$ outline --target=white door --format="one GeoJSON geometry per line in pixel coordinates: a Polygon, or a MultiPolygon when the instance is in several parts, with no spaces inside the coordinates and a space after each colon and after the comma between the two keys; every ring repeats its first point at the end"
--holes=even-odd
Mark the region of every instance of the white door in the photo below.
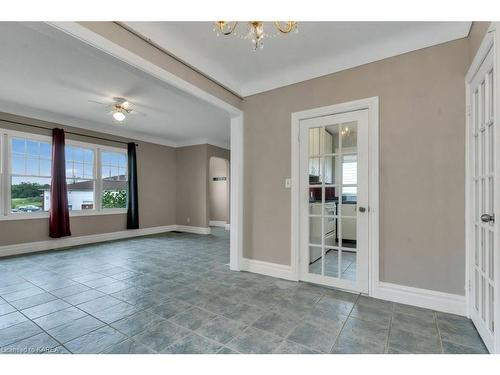
{"type": "Polygon", "coordinates": [[[468,101],[469,105],[467,137],[468,147],[468,184],[469,188],[467,222],[469,257],[469,310],[471,318],[486,345],[491,352],[495,352],[495,323],[498,312],[495,305],[498,294],[496,287],[498,271],[494,264],[498,262],[498,217],[496,218],[498,203],[498,197],[496,193],[500,187],[498,179],[498,150],[499,142],[496,127],[494,101],[495,84],[494,57],[494,49],[492,45],[482,62],[468,83],[468,101]]]}
{"type": "Polygon", "coordinates": [[[364,293],[368,292],[368,139],[368,110],[360,110],[346,113],[300,120],[300,260],[299,269],[300,279],[306,281],[364,293]]]}

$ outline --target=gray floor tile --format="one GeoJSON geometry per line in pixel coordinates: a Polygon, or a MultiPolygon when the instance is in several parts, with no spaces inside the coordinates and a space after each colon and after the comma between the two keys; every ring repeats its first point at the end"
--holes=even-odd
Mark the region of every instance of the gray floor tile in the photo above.
{"type": "Polygon", "coordinates": [[[63,298],[65,301],[73,305],[78,305],[95,299],[101,297],[105,296],[105,294],[96,290],[88,290],[83,292],[68,296],[63,298]]]}
{"type": "Polygon", "coordinates": [[[253,326],[257,328],[274,334],[278,336],[285,337],[299,324],[300,320],[291,317],[283,314],[279,314],[274,312],[268,312],[261,316],[258,320],[253,323],[253,326]]]}
{"type": "Polygon", "coordinates": [[[30,287],[30,288],[17,291],[8,294],[2,295],[2,298],[9,303],[15,301],[29,297],[35,296],[35,295],[44,293],[46,292],[42,289],[35,286],[30,287]]]}
{"type": "Polygon", "coordinates": [[[349,338],[356,338],[360,340],[368,341],[384,346],[386,344],[389,332],[389,328],[387,325],[376,322],[366,321],[360,320],[353,317],[350,317],[346,322],[341,332],[341,336],[346,339],[349,338]]]}
{"type": "Polygon", "coordinates": [[[0,303],[0,316],[11,313],[12,312],[16,311],[16,309],[14,307],[9,304],[5,302],[6,303],[0,303]]]}
{"type": "Polygon", "coordinates": [[[88,315],[82,311],[75,307],[71,306],[71,307],[49,314],[33,320],[37,324],[46,331],[59,326],[83,317],[88,315]]]}
{"type": "Polygon", "coordinates": [[[114,329],[108,326],[107,326],[91,332],[66,343],[65,344],[66,348],[73,353],[99,353],[112,346],[126,339],[126,336],[114,329]]]}
{"type": "Polygon", "coordinates": [[[31,283],[27,282],[20,278],[18,282],[8,283],[4,283],[0,284],[0,296],[2,296],[21,291],[31,289],[35,286],[31,283]]]}
{"type": "Polygon", "coordinates": [[[223,314],[224,316],[228,318],[248,325],[253,323],[265,313],[265,310],[252,306],[244,304],[239,304],[236,308],[228,312],[223,314]]]}
{"type": "Polygon", "coordinates": [[[108,324],[127,317],[141,310],[137,307],[121,301],[114,305],[103,310],[97,311],[92,315],[108,324]]]}
{"type": "Polygon", "coordinates": [[[109,296],[103,296],[78,305],[76,306],[80,309],[90,314],[95,314],[95,313],[103,310],[115,305],[123,302],[113,297],[109,296]]]}
{"type": "Polygon", "coordinates": [[[356,304],[353,308],[350,315],[351,316],[361,320],[375,322],[382,324],[386,326],[389,326],[391,319],[392,314],[391,311],[381,310],[375,306],[367,304],[356,304]]]}
{"type": "Polygon", "coordinates": [[[434,337],[438,332],[436,323],[434,317],[427,316],[426,314],[418,315],[409,315],[401,313],[395,312],[392,319],[392,328],[409,331],[424,335],[428,335],[434,337]]]}
{"type": "Polygon", "coordinates": [[[395,329],[391,329],[388,346],[393,349],[400,351],[411,353],[424,353],[428,354],[435,353],[441,353],[442,351],[438,334],[433,337],[425,335],[420,335],[416,333],[412,332],[395,329]]]}
{"type": "Polygon", "coordinates": [[[0,353],[21,354],[37,354],[49,352],[60,344],[51,337],[45,333],[40,333],[36,335],[19,341],[1,348],[0,353]]]}
{"type": "Polygon", "coordinates": [[[81,281],[82,284],[92,288],[96,288],[111,284],[115,282],[116,282],[116,280],[109,277],[102,277],[102,278],[90,280],[82,282],[81,281]]]}
{"type": "Polygon", "coordinates": [[[74,339],[84,335],[105,325],[104,323],[90,316],[86,316],[81,318],[74,320],[68,322],[55,328],[48,330],[48,333],[57,340],[63,344],[74,339]]]}
{"type": "Polygon", "coordinates": [[[341,332],[333,348],[332,353],[339,354],[383,354],[385,351],[386,342],[374,342],[366,341],[357,337],[341,332]]]}
{"type": "Polygon", "coordinates": [[[487,348],[483,345],[478,345],[475,347],[469,347],[444,340],[442,341],[443,349],[444,354],[488,354],[487,348]]]}
{"type": "Polygon", "coordinates": [[[57,299],[57,297],[47,292],[48,293],[43,293],[33,296],[25,298],[15,301],[11,302],[12,306],[14,306],[16,309],[21,310],[28,308],[48,302],[57,299]]]}
{"type": "Polygon", "coordinates": [[[283,339],[252,327],[250,327],[234,338],[226,344],[227,347],[240,353],[249,354],[260,354],[273,352],[281,343],[283,339]]]}
{"type": "Polygon", "coordinates": [[[148,311],[141,311],[137,313],[112,323],[111,322],[111,326],[117,329],[121,332],[129,336],[133,336],[138,334],[142,332],[149,326],[160,322],[165,320],[161,317],[148,311]]]}
{"type": "Polygon", "coordinates": [[[434,311],[427,309],[419,307],[395,303],[394,306],[394,311],[396,312],[414,316],[429,320],[434,316],[434,311]]]}
{"type": "Polygon", "coordinates": [[[6,345],[14,343],[21,340],[35,335],[43,331],[35,324],[28,320],[21,323],[0,330],[0,347],[6,346],[6,345]]]}
{"type": "Polygon", "coordinates": [[[156,351],[161,351],[183,337],[190,333],[190,331],[186,329],[169,322],[165,321],[147,327],[143,332],[133,337],[136,340],[148,347],[156,351]]]}
{"type": "Polygon", "coordinates": [[[239,335],[246,326],[245,324],[241,323],[222,317],[217,317],[207,322],[202,326],[196,330],[196,332],[208,338],[213,340],[224,344],[226,343],[236,336],[239,335]]]}
{"type": "Polygon", "coordinates": [[[301,345],[294,342],[285,340],[275,349],[274,353],[277,354],[319,354],[319,352],[301,345]]]}
{"type": "Polygon", "coordinates": [[[182,354],[215,354],[222,348],[222,344],[211,341],[196,334],[192,333],[184,337],[178,341],[168,347],[162,351],[163,353],[182,354]]]}
{"type": "Polygon", "coordinates": [[[319,326],[304,322],[298,325],[290,334],[287,339],[318,351],[326,353],[329,353],[332,348],[338,334],[340,330],[326,330],[319,326]]]}
{"type": "Polygon", "coordinates": [[[89,290],[90,288],[81,284],[75,284],[77,285],[73,285],[66,287],[62,288],[51,291],[51,295],[52,294],[60,298],[68,297],[85,291],[89,290]]]}
{"type": "Polygon", "coordinates": [[[187,310],[192,306],[179,300],[172,298],[164,301],[162,304],[154,306],[148,309],[148,311],[161,316],[166,319],[167,319],[177,314],[187,310]]]}
{"type": "Polygon", "coordinates": [[[222,347],[217,353],[218,354],[238,354],[238,353],[226,347],[222,347]]]}
{"type": "Polygon", "coordinates": [[[192,307],[184,312],[177,314],[168,320],[176,324],[192,330],[195,330],[202,326],[204,322],[213,319],[215,315],[207,311],[194,307],[192,307]]]}
{"type": "MultiPolygon", "coordinates": [[[[459,353],[486,352],[485,347],[471,321],[462,317],[375,299],[307,283],[286,281],[249,273],[230,271],[227,265],[229,258],[229,233],[214,227],[212,236],[170,233],[77,247],[60,251],[32,254],[10,259],[0,259],[0,322],[5,326],[0,331],[0,347],[13,347],[49,343],[47,347],[54,345],[52,339],[63,343],[72,342],[75,352],[146,353],[160,351],[178,352],[259,353],[308,353],[312,352],[359,353],[381,352],[400,353],[440,352],[459,353]],[[17,315],[16,307],[32,316],[48,313],[35,319],[38,325],[17,315]],[[57,296],[72,305],[55,307],[58,303],[57,296]],[[180,324],[197,330],[195,334],[180,324]],[[164,318],[171,319],[179,324],[167,322],[164,318]],[[31,283],[16,275],[24,275],[31,283]],[[48,337],[40,327],[49,332],[48,337]]],[[[66,352],[66,348],[59,344],[44,353],[66,352]]]]}
{"type": "Polygon", "coordinates": [[[0,316],[0,330],[4,329],[28,320],[24,315],[16,311],[11,313],[0,316]]]}
{"type": "Polygon", "coordinates": [[[22,313],[28,317],[28,318],[33,319],[58,311],[65,309],[71,306],[70,304],[60,299],[55,300],[22,310],[22,313]]]}
{"type": "Polygon", "coordinates": [[[136,341],[131,339],[126,340],[121,342],[117,344],[112,346],[104,351],[103,353],[108,354],[151,354],[155,353],[153,350],[136,341]]]}
{"type": "Polygon", "coordinates": [[[120,281],[115,281],[115,282],[107,284],[103,286],[97,287],[96,289],[106,294],[110,294],[126,289],[130,287],[130,284],[120,281]]]}

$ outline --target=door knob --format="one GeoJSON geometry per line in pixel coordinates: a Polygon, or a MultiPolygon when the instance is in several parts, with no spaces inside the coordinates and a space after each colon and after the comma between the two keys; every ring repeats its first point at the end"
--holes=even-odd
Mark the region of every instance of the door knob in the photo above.
{"type": "Polygon", "coordinates": [[[364,207],[359,207],[359,212],[363,212],[362,213],[366,212],[366,208],[364,207]]]}
{"type": "Polygon", "coordinates": [[[482,221],[486,223],[489,222],[494,222],[495,218],[495,215],[484,214],[480,216],[481,221],[482,221]]]}

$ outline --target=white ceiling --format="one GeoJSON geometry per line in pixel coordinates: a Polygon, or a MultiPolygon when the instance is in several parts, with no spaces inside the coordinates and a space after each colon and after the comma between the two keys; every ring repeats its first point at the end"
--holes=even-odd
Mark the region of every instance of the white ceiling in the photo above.
{"type": "MultiPolygon", "coordinates": [[[[242,96],[246,96],[328,74],[338,71],[467,36],[471,26],[471,22],[298,22],[299,33],[264,40],[264,49],[253,52],[251,41],[239,39],[233,36],[217,37],[210,22],[126,22],[125,25],[221,83],[242,96]]],[[[265,22],[266,30],[272,30],[272,23],[265,22]]],[[[241,21],[238,26],[242,31],[247,26],[241,21]]]]}
{"type": "Polygon", "coordinates": [[[12,23],[0,22],[0,111],[9,112],[94,130],[175,146],[200,143],[209,143],[228,148],[230,136],[230,119],[227,113],[205,102],[191,96],[147,74],[44,23],[12,23]],[[146,116],[128,116],[124,125],[113,125],[108,108],[87,102],[91,100],[111,103],[112,97],[123,97],[134,103],[137,110],[144,112],[146,116]]]}

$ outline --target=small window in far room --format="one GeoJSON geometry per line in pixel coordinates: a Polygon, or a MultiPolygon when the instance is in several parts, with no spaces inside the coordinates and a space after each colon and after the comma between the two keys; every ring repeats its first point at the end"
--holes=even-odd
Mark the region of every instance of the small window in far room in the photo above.
{"type": "Polygon", "coordinates": [[[101,153],[101,165],[102,187],[102,209],[126,208],[127,196],[127,156],[125,152],[103,151],[101,153]]]}

